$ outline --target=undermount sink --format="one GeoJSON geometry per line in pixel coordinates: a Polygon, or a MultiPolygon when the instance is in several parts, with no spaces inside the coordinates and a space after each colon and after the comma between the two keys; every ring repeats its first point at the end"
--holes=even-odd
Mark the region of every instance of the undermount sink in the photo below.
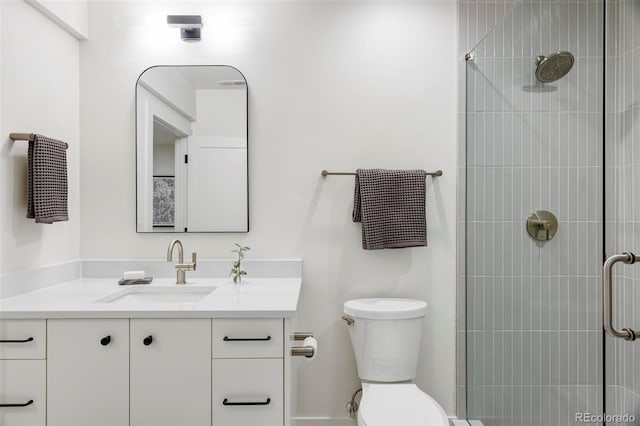
{"type": "Polygon", "coordinates": [[[120,290],[96,301],[96,303],[129,304],[151,304],[184,303],[194,303],[198,302],[207,296],[216,289],[216,286],[201,286],[193,287],[176,285],[175,287],[133,287],[120,290]]]}

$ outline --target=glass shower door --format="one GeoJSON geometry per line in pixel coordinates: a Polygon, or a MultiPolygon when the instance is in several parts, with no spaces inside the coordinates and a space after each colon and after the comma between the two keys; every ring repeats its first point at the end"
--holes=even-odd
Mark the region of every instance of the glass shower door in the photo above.
{"type": "Polygon", "coordinates": [[[604,358],[602,320],[601,268],[603,256],[603,137],[604,107],[603,103],[604,1],[521,1],[516,3],[509,14],[474,49],[466,67],[466,135],[466,297],[467,419],[480,421],[486,426],[565,426],[579,424],[580,413],[604,413],[604,358]],[[541,72],[541,65],[559,51],[570,52],[574,65],[546,62],[551,67],[541,72]],[[544,212],[550,212],[557,221],[557,232],[551,233],[552,222],[544,212]]]}
{"type": "MultiPolygon", "coordinates": [[[[640,62],[640,2],[626,0],[607,3],[606,127],[605,150],[606,165],[605,176],[606,256],[615,256],[627,251],[640,255],[640,173],[640,85],[638,69],[640,62]]],[[[608,425],[625,425],[640,424],[640,340],[629,341],[606,334],[605,341],[605,401],[608,425]]],[[[625,264],[623,255],[621,261],[612,266],[612,294],[611,303],[612,325],[624,335],[623,327],[640,331],[640,264],[625,264]]]]}

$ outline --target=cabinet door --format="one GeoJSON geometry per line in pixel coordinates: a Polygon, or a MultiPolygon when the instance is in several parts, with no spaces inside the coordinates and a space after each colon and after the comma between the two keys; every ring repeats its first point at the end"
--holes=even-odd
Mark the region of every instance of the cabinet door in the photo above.
{"type": "Polygon", "coordinates": [[[131,374],[130,378],[131,400],[130,426],[211,426],[211,319],[131,319],[131,374]]]}
{"type": "Polygon", "coordinates": [[[284,409],[283,396],[283,359],[213,359],[213,426],[282,426],[284,409]]]}
{"type": "Polygon", "coordinates": [[[46,360],[1,360],[0,365],[0,426],[45,426],[46,406],[45,381],[46,377],[46,360]]]}
{"type": "Polygon", "coordinates": [[[48,321],[48,358],[47,381],[48,409],[47,417],[49,426],[128,426],[129,414],[129,319],[61,319],[48,321]]]}

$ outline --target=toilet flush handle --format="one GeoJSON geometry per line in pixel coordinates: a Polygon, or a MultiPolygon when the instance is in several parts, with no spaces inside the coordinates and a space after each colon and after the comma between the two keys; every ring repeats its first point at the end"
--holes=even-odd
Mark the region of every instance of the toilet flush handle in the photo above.
{"type": "Polygon", "coordinates": [[[348,315],[345,314],[344,316],[343,314],[341,318],[346,322],[348,326],[353,326],[354,324],[354,319],[348,315]]]}

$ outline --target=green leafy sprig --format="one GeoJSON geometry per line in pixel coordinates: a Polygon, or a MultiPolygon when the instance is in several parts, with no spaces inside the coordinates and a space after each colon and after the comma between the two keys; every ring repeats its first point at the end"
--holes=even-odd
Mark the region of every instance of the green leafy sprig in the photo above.
{"type": "Polygon", "coordinates": [[[233,276],[233,282],[238,283],[242,281],[242,277],[246,275],[246,271],[242,270],[241,263],[244,258],[244,252],[250,250],[250,247],[246,246],[242,246],[235,242],[237,249],[231,250],[231,252],[236,253],[238,257],[236,261],[233,264],[230,275],[233,276]]]}

